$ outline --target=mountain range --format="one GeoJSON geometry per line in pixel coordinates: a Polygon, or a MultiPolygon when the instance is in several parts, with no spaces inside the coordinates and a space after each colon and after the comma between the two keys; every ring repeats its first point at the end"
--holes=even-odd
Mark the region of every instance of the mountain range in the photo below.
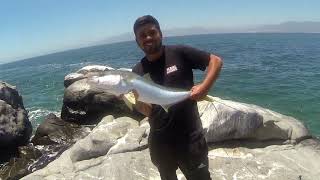
{"type": "MultiPolygon", "coordinates": [[[[182,28],[162,29],[164,37],[177,36],[191,35],[204,34],[210,34],[233,33],[320,33],[320,21],[288,21],[290,22],[285,22],[277,24],[273,24],[250,26],[246,26],[238,27],[240,26],[228,27],[198,27],[200,26],[192,27],[182,28]]],[[[80,45],[71,47],[64,49],[59,49],[47,52],[43,52],[39,54],[30,56],[31,57],[25,57],[24,59],[37,56],[41,56],[42,54],[46,54],[65,51],[75,49],[93,46],[113,43],[127,41],[134,41],[134,36],[133,32],[124,33],[114,36],[108,37],[98,41],[86,42],[80,45]]],[[[9,61],[21,59],[16,57],[9,61]]],[[[5,63],[7,61],[2,60],[1,64],[5,63]]]]}
{"type": "MultiPolygon", "coordinates": [[[[216,27],[201,27],[197,26],[197,27],[180,28],[164,29],[163,32],[164,36],[168,37],[173,36],[193,35],[200,34],[206,34],[229,33],[320,33],[320,22],[312,21],[302,21],[304,22],[288,21],[290,22],[285,22],[278,24],[259,25],[255,26],[247,27],[226,27],[222,28],[216,27]]],[[[103,44],[117,42],[134,40],[134,33],[124,33],[119,35],[110,37],[98,42],[97,44],[103,44]]]]}

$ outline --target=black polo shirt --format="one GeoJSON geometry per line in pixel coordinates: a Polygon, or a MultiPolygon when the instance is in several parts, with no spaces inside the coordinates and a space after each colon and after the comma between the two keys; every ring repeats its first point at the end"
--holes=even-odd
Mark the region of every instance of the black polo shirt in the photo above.
{"type": "MultiPolygon", "coordinates": [[[[209,62],[210,54],[206,52],[187,46],[182,46],[179,45],[175,46],[164,46],[164,52],[158,60],[152,62],[148,61],[146,57],[142,58],[140,62],[134,66],[133,71],[134,72],[142,76],[149,73],[151,79],[156,83],[167,87],[180,88],[180,89],[189,90],[194,86],[193,75],[192,69],[196,69],[205,70],[209,62]]],[[[153,137],[164,141],[177,141],[182,142],[186,141],[189,142],[202,137],[202,126],[196,102],[190,99],[181,102],[170,107],[167,113],[160,105],[152,105],[152,112],[149,119],[150,127],[150,132],[153,137]]]]}

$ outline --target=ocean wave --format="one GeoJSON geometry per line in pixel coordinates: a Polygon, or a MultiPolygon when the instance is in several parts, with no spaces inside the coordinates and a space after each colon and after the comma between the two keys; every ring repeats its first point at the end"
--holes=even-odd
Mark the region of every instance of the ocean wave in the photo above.
{"type": "Polygon", "coordinates": [[[33,125],[34,127],[38,127],[41,123],[43,121],[43,117],[44,117],[51,113],[55,114],[58,117],[60,117],[60,111],[53,111],[45,109],[34,109],[30,108],[32,109],[27,109],[28,111],[29,120],[33,125]]]}
{"type": "Polygon", "coordinates": [[[96,63],[87,61],[87,62],[73,63],[67,65],[67,66],[72,67],[76,66],[77,67],[81,67],[86,66],[92,64],[98,64],[96,63]]]}

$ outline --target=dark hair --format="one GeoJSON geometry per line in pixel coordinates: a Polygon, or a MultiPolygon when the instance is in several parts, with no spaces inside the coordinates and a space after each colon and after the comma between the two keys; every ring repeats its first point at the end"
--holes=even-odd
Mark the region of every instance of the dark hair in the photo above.
{"type": "Polygon", "coordinates": [[[137,18],[137,19],[134,24],[133,31],[134,29],[134,33],[136,33],[137,29],[142,26],[148,24],[154,24],[159,31],[160,31],[160,26],[158,22],[153,16],[149,15],[144,15],[144,16],[137,18]]]}

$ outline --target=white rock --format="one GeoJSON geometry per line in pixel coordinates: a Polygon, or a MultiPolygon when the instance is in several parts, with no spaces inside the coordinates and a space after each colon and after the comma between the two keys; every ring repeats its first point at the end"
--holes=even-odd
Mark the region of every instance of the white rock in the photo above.
{"type": "Polygon", "coordinates": [[[79,73],[91,71],[103,71],[110,70],[114,70],[114,68],[108,66],[96,65],[90,65],[86,66],[77,71],[77,73],[79,73]]]}
{"type": "Polygon", "coordinates": [[[66,75],[64,79],[66,81],[67,80],[80,79],[84,77],[84,75],[80,73],[71,73],[67,75],[66,75]]]}
{"type": "MultiPolygon", "coordinates": [[[[200,102],[198,105],[203,125],[206,131],[206,138],[214,142],[225,139],[229,140],[211,144],[208,155],[209,161],[209,171],[213,179],[255,179],[259,180],[296,179],[311,180],[320,178],[320,141],[313,139],[307,139],[295,144],[277,145],[265,140],[301,140],[308,137],[307,129],[297,120],[257,106],[224,100],[217,99],[217,103],[200,102]],[[252,140],[231,140],[244,138],[252,140]]],[[[158,171],[151,162],[148,149],[139,151],[147,142],[147,133],[150,127],[146,120],[140,124],[129,118],[121,118],[115,119],[111,116],[106,116],[93,131],[90,135],[78,142],[71,148],[63,153],[58,159],[52,162],[46,167],[23,178],[32,180],[37,179],[114,179],[121,180],[160,179],[158,171]],[[110,147],[110,142],[115,146],[110,147]]],[[[177,171],[179,179],[185,179],[180,170],[177,171]]]]}
{"type": "Polygon", "coordinates": [[[247,106],[243,104],[225,100],[214,98],[217,100],[213,102],[203,101],[198,102],[198,106],[199,112],[204,130],[206,136],[207,142],[215,142],[232,139],[239,139],[246,138],[249,134],[253,132],[262,125],[263,119],[261,115],[254,109],[247,106]]]}
{"type": "Polygon", "coordinates": [[[303,124],[295,118],[283,115],[273,111],[254,105],[224,100],[215,97],[215,102],[202,101],[198,102],[198,107],[207,142],[216,142],[225,140],[238,139],[270,140],[281,140],[287,143],[296,143],[296,142],[310,137],[309,132],[303,124]]]}

